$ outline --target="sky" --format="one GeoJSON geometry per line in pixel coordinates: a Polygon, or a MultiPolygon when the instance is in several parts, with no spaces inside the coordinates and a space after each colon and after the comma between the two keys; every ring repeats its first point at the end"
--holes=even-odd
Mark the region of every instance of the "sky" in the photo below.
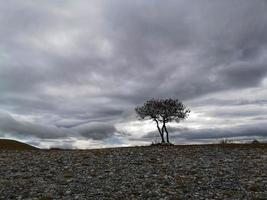
{"type": "Polygon", "coordinates": [[[133,109],[151,98],[178,98],[192,110],[188,119],[178,124],[172,123],[168,125],[172,142],[177,144],[200,143],[213,143],[225,138],[236,141],[267,140],[267,0],[261,0],[189,0],[153,0],[149,1],[139,0],[116,0],[108,1],[100,0],[76,1],[70,0],[22,1],[20,0],[0,1],[0,138],[9,138],[23,141],[41,148],[98,148],[118,146],[146,145],[159,139],[155,124],[151,121],[139,121],[133,109]]]}

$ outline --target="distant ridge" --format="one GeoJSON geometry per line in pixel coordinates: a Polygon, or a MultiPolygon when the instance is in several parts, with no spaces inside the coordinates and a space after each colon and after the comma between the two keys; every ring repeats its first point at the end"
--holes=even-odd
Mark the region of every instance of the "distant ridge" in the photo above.
{"type": "Polygon", "coordinates": [[[38,148],[32,146],[25,143],[20,142],[15,140],[5,139],[0,139],[0,150],[37,150],[38,148]]]}

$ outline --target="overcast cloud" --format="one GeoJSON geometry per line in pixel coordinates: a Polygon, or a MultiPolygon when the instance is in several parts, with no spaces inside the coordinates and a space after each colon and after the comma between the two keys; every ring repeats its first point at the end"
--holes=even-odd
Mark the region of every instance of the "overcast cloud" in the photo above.
{"type": "MultiPolygon", "coordinates": [[[[267,121],[267,1],[263,0],[209,0],[197,1],[193,0],[143,1],[118,0],[112,1],[41,1],[18,1],[13,0],[0,2],[0,137],[19,139],[41,147],[56,146],[78,148],[137,145],[149,143],[146,139],[146,135],[156,130],[153,123],[136,121],[134,107],[151,98],[171,97],[180,99],[191,108],[192,112],[188,120],[178,125],[170,125],[185,131],[173,131],[174,138],[183,137],[187,139],[186,143],[194,142],[194,139],[215,139],[223,137],[260,137],[266,140],[267,133],[264,128],[267,121]]],[[[176,140],[177,143],[184,143],[184,140],[176,140]]]]}

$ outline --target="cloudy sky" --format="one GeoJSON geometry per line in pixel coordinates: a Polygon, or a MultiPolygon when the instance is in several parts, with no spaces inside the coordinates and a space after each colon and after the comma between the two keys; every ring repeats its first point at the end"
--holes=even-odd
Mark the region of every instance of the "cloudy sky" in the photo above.
{"type": "Polygon", "coordinates": [[[12,0],[0,2],[0,138],[10,138],[24,141],[39,147],[92,148],[150,144],[157,134],[154,122],[138,121],[134,112],[134,107],[143,104],[148,98],[162,98],[166,97],[179,98],[193,111],[188,119],[179,124],[170,124],[171,140],[177,144],[211,142],[226,138],[237,140],[257,139],[266,140],[267,134],[267,0],[190,0],[153,0],[149,1],[139,0],[89,1],[55,0],[39,1],[29,0],[21,1],[12,0]]]}

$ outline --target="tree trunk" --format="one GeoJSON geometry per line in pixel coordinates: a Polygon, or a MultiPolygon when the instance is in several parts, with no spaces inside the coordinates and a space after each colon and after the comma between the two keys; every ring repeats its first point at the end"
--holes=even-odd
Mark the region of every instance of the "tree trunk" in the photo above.
{"type": "Polygon", "coordinates": [[[165,143],[164,134],[164,127],[162,126],[161,130],[163,141],[164,139],[163,143],[165,143]]]}
{"type": "Polygon", "coordinates": [[[164,128],[166,133],[166,137],[167,143],[171,143],[169,141],[169,134],[166,127],[165,122],[164,124],[164,128]]]}
{"type": "Polygon", "coordinates": [[[156,122],[159,133],[161,137],[161,143],[165,143],[164,135],[163,132],[163,128],[162,130],[160,129],[158,121],[155,119],[153,120],[156,122]]]}

